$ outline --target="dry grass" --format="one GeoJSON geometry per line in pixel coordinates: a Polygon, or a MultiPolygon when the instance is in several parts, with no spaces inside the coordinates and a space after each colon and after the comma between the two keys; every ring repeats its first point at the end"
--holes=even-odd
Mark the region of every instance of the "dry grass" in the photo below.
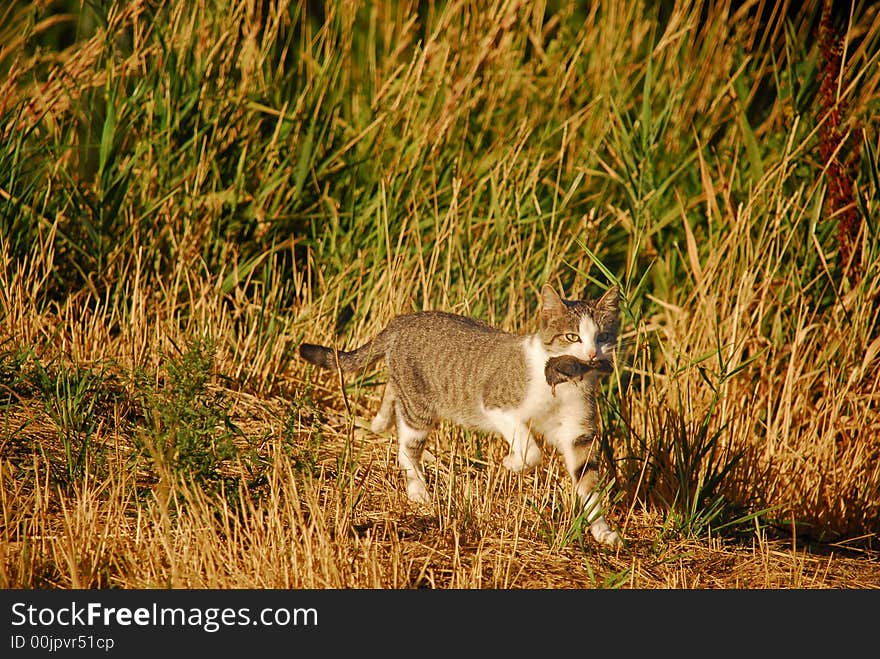
{"type": "MultiPolygon", "coordinates": [[[[503,441],[476,451],[475,439],[447,429],[435,436],[437,460],[429,471],[435,499],[430,508],[412,506],[402,493],[391,439],[359,430],[339,415],[303,424],[322,436],[319,444],[305,433],[296,444],[315,447],[306,474],[303,457],[286,455],[281,445],[290,404],[283,398],[261,398],[229,392],[234,399],[234,418],[248,437],[263,437],[262,453],[274,461],[265,483],[251,490],[211,497],[202,490],[157,484],[145,495],[124,467],[101,481],[88,478],[68,492],[53,485],[46,459],[12,460],[7,446],[2,466],[3,498],[2,586],[18,588],[596,588],[875,588],[880,582],[880,565],[873,550],[856,551],[844,545],[807,545],[767,528],[699,539],[670,536],[660,512],[615,508],[610,518],[624,529],[627,545],[614,553],[598,547],[573,523],[568,479],[554,459],[545,470],[525,477],[511,475],[497,465],[503,441]]],[[[112,445],[120,440],[119,430],[109,430],[94,441],[112,445]]],[[[34,421],[38,411],[10,421],[34,421]]],[[[39,440],[36,426],[28,438],[39,440]]],[[[43,451],[53,442],[42,440],[43,451]]]]}

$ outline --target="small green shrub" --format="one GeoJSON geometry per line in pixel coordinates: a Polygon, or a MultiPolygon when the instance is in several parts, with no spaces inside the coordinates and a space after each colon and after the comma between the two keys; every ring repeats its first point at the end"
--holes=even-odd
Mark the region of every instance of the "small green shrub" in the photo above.
{"type": "Polygon", "coordinates": [[[224,467],[238,457],[234,439],[242,433],[228,415],[230,403],[223,390],[211,387],[214,367],[215,347],[212,341],[205,339],[194,339],[178,357],[168,361],[164,368],[164,376],[158,385],[143,383],[142,402],[146,423],[136,438],[136,450],[158,472],[166,472],[177,479],[209,486],[218,486],[224,478],[224,467]]]}

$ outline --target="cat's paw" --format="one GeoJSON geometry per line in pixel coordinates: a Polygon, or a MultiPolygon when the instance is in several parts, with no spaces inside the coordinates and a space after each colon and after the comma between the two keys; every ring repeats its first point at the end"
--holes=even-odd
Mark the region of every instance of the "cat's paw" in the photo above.
{"type": "Polygon", "coordinates": [[[431,499],[423,482],[416,479],[414,479],[407,482],[407,497],[414,503],[425,505],[431,504],[431,499]]]}
{"type": "Polygon", "coordinates": [[[529,453],[524,461],[521,455],[512,453],[505,456],[502,460],[503,466],[515,473],[530,471],[540,464],[543,459],[539,451],[535,454],[529,453]]]}
{"type": "Polygon", "coordinates": [[[622,540],[619,534],[610,528],[604,518],[600,518],[590,525],[590,531],[596,541],[610,547],[616,547],[622,545],[622,540]]]}
{"type": "Polygon", "coordinates": [[[509,454],[502,459],[502,465],[512,472],[521,472],[526,470],[526,464],[519,455],[509,454]]]}
{"type": "Polygon", "coordinates": [[[390,428],[391,424],[391,419],[390,415],[386,416],[379,414],[377,414],[373,419],[370,425],[371,431],[376,434],[382,434],[390,428]]]}

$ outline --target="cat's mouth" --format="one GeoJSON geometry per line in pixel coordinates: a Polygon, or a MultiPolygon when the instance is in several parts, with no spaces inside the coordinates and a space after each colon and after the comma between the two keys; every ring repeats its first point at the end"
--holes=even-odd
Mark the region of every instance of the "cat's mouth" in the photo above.
{"type": "Polygon", "coordinates": [[[612,361],[603,359],[599,360],[584,361],[569,355],[563,355],[549,358],[545,364],[545,377],[555,396],[555,386],[564,382],[581,380],[589,373],[595,371],[606,373],[614,372],[612,361]]]}

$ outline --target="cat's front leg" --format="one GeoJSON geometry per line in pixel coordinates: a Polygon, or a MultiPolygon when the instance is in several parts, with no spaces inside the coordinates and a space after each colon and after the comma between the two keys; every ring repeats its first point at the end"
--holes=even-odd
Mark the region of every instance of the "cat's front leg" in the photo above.
{"type": "Polygon", "coordinates": [[[599,481],[595,448],[595,436],[591,434],[582,434],[570,441],[564,443],[559,447],[563,453],[567,469],[574,483],[575,490],[590,523],[590,531],[596,541],[609,546],[617,546],[623,543],[618,533],[610,528],[603,515],[601,504],[601,494],[598,489],[599,481]]]}
{"type": "Polygon", "coordinates": [[[541,450],[527,426],[521,424],[513,434],[512,439],[508,439],[510,446],[510,452],[502,460],[502,464],[508,469],[514,472],[529,472],[542,462],[543,455],[541,450]]]}
{"type": "Polygon", "coordinates": [[[508,469],[514,472],[526,472],[534,468],[542,462],[543,455],[528,425],[518,420],[512,415],[501,410],[490,410],[487,415],[498,432],[503,436],[510,446],[510,452],[502,460],[502,464],[508,469]]]}

